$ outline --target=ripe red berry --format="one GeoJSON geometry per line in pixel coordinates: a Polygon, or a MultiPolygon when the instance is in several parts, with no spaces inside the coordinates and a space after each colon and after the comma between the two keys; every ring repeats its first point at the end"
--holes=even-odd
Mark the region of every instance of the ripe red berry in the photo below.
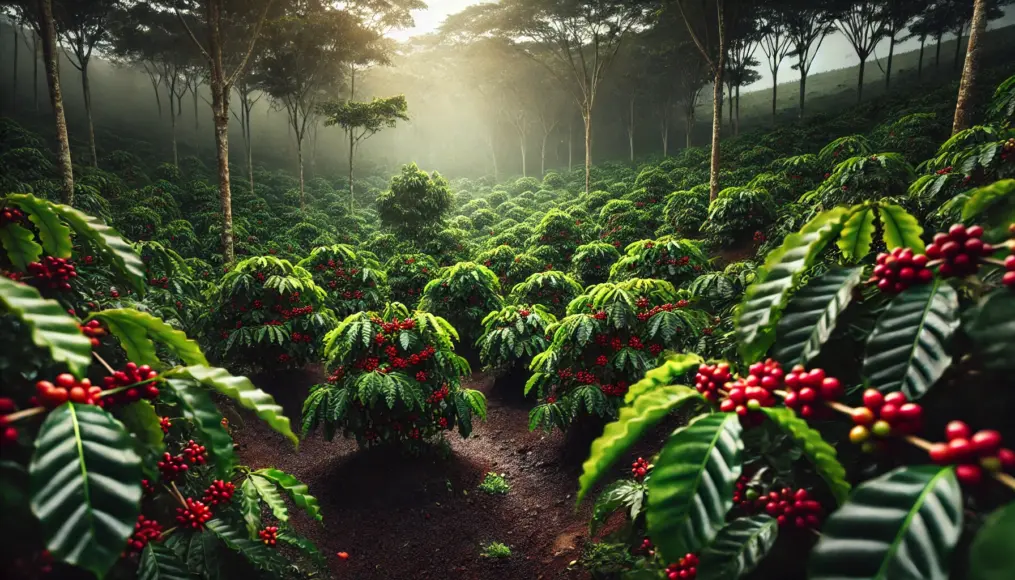
{"type": "Polygon", "coordinates": [[[951,421],[946,426],[945,431],[946,437],[949,441],[953,439],[967,439],[972,436],[972,432],[966,423],[959,421],[951,421]]]}

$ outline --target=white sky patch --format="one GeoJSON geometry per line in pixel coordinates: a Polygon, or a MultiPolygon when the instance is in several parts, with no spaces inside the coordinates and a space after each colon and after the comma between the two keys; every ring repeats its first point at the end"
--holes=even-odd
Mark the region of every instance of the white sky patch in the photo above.
{"type": "Polygon", "coordinates": [[[398,40],[405,40],[412,36],[434,32],[449,15],[460,11],[470,5],[479,3],[486,0],[426,0],[429,9],[412,12],[416,25],[409,29],[392,31],[388,36],[398,40]]]}

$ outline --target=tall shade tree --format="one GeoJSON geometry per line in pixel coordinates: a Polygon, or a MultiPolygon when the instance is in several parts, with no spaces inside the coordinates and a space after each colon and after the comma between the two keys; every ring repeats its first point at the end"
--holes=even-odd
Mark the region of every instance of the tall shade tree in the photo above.
{"type": "Polygon", "coordinates": [[[176,13],[180,23],[207,63],[218,165],[219,192],[222,211],[222,248],[224,263],[229,264],[235,260],[228,150],[229,99],[233,87],[238,77],[243,74],[259,37],[273,0],[159,0],[167,2],[176,13]],[[190,26],[189,21],[195,21],[197,26],[190,26]]]}
{"type": "Polygon", "coordinates": [[[713,112],[710,173],[710,199],[716,199],[720,189],[719,177],[723,87],[728,57],[728,51],[732,37],[731,31],[738,29],[738,21],[749,7],[746,2],[739,0],[706,0],[702,2],[695,0],[671,0],[670,4],[674,6],[686,26],[692,40],[708,66],[712,78],[713,90],[713,112]]]}
{"type": "Polygon", "coordinates": [[[972,104],[977,86],[981,54],[981,46],[987,25],[988,15],[988,0],[975,0],[969,39],[962,76],[959,88],[952,129],[953,134],[969,128],[972,123],[972,104]]]}
{"type": "Polygon", "coordinates": [[[799,115],[802,119],[805,111],[807,79],[824,39],[836,30],[834,19],[835,13],[829,0],[788,0],[784,14],[786,29],[793,47],[791,55],[797,57],[797,62],[792,68],[800,72],[799,89],[799,115]]]}
{"type": "Polygon", "coordinates": [[[263,53],[259,61],[258,85],[269,97],[276,108],[285,112],[296,144],[301,209],[305,209],[304,168],[304,143],[311,128],[316,125],[319,105],[339,90],[343,67],[359,48],[375,40],[376,34],[361,27],[358,18],[347,12],[309,3],[301,3],[268,27],[265,36],[263,53]]]}
{"type": "Polygon", "coordinates": [[[591,181],[592,143],[592,116],[598,89],[622,43],[632,30],[645,21],[647,5],[638,0],[504,0],[498,4],[489,3],[476,5],[448,18],[443,27],[443,33],[499,34],[511,40],[516,48],[545,66],[572,95],[578,107],[584,124],[585,150],[585,188],[588,193],[591,181]],[[559,66],[552,66],[547,59],[556,61],[559,66]]]}
{"type": "Polygon", "coordinates": [[[54,4],[54,15],[57,21],[57,27],[71,63],[80,73],[83,99],[88,130],[89,146],[92,165],[97,167],[98,163],[94,130],[92,102],[89,74],[89,66],[94,50],[105,42],[120,0],[56,0],[54,4]]]}
{"type": "Polygon", "coordinates": [[[760,46],[772,77],[772,117],[774,122],[777,115],[778,85],[778,73],[784,59],[793,52],[793,44],[788,29],[786,9],[777,2],[773,4],[763,4],[758,15],[758,26],[760,34],[760,46]]]}
{"type": "Polygon", "coordinates": [[[865,68],[866,62],[887,32],[884,14],[886,7],[883,2],[876,0],[839,0],[836,4],[836,26],[853,48],[860,61],[858,69],[857,93],[857,103],[862,102],[865,68]]]}
{"type": "Polygon", "coordinates": [[[41,41],[45,72],[55,124],[57,141],[57,158],[61,179],[61,202],[72,206],[74,197],[74,183],[73,168],[61,86],[59,66],[59,56],[57,40],[58,32],[52,0],[5,0],[5,4],[14,10],[20,21],[28,24],[41,41]]]}
{"type": "Polygon", "coordinates": [[[394,49],[393,43],[385,37],[389,32],[413,27],[415,23],[411,11],[427,9],[427,4],[421,0],[339,0],[331,3],[333,7],[352,14],[358,18],[361,26],[374,33],[375,42],[354,48],[354,53],[349,57],[348,68],[348,98],[354,101],[356,88],[356,74],[358,70],[374,64],[387,64],[394,49]]]}
{"type": "Polygon", "coordinates": [[[251,126],[251,115],[254,105],[264,97],[264,93],[258,89],[256,77],[251,71],[258,68],[256,49],[251,64],[247,71],[237,79],[234,88],[239,99],[239,111],[233,111],[233,115],[241,125],[241,136],[244,142],[245,157],[250,191],[254,193],[254,179],[251,126]]]}
{"type": "Polygon", "coordinates": [[[727,51],[727,69],[724,81],[729,89],[729,106],[731,130],[734,135],[739,135],[739,110],[740,88],[753,83],[760,79],[760,75],[754,70],[760,63],[754,56],[759,48],[761,39],[763,35],[757,20],[746,18],[738,20],[736,28],[730,30],[731,37],[727,51]],[[736,114],[734,118],[734,109],[736,114]]]}
{"type": "Polygon", "coordinates": [[[348,177],[350,198],[349,203],[350,213],[354,208],[354,156],[359,143],[385,128],[394,128],[398,120],[409,121],[406,98],[402,95],[385,98],[376,98],[369,102],[344,101],[336,102],[328,102],[321,105],[320,109],[325,118],[325,126],[338,126],[347,132],[349,139],[348,177]]]}
{"type": "MultiPolygon", "coordinates": [[[[883,18],[884,36],[889,42],[889,49],[885,71],[885,84],[886,92],[890,87],[895,47],[899,40],[900,36],[921,12],[927,10],[930,4],[930,0],[885,0],[881,16],[883,18]]],[[[923,42],[926,37],[921,37],[921,55],[920,60],[922,65],[923,42]]]]}

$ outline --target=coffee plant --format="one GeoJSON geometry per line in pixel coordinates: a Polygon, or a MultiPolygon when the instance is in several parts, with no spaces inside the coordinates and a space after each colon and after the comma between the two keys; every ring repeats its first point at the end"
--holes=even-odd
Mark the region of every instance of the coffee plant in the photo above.
{"type": "Polygon", "coordinates": [[[461,262],[441,270],[438,277],[430,281],[424,289],[423,296],[419,308],[447,319],[459,332],[467,343],[471,343],[480,335],[481,322],[489,312],[500,309],[503,305],[499,281],[494,273],[484,266],[469,262],[461,262]]]}
{"type": "Polygon", "coordinates": [[[612,266],[609,279],[616,281],[637,278],[659,279],[668,281],[678,288],[708,270],[709,266],[707,257],[698,244],[694,241],[668,236],[655,240],[642,240],[627,246],[625,255],[612,266]]]}
{"type": "Polygon", "coordinates": [[[76,315],[81,291],[92,283],[74,265],[81,261],[141,296],[147,290],[142,259],[110,227],[74,209],[22,194],[3,197],[0,224],[5,275],[0,277],[0,385],[0,444],[3,450],[3,521],[19,532],[7,538],[2,549],[9,573],[17,577],[72,576],[74,567],[99,577],[197,577],[250,574],[274,578],[308,578],[324,568],[322,556],[311,542],[290,528],[283,493],[318,522],[322,519],[316,500],[295,477],[276,469],[252,470],[237,464],[228,424],[211,396],[249,410],[295,445],[297,441],[279,404],[245,378],[210,366],[200,348],[188,335],[149,313],[129,308],[100,309],[82,305],[91,315],[76,315]],[[280,543],[292,549],[284,556],[274,547],[280,543]]]}
{"type": "Polygon", "coordinates": [[[309,255],[296,265],[311,273],[314,283],[326,293],[325,304],[340,318],[356,312],[377,309],[383,302],[386,280],[385,275],[377,263],[356,252],[353,248],[347,245],[335,245],[315,248],[309,255]]]}
{"type": "Polygon", "coordinates": [[[924,241],[918,221],[896,205],[868,204],[821,212],[768,256],[748,288],[735,316],[740,359],[707,363],[697,355],[675,355],[629,388],[617,417],[594,443],[580,479],[580,502],[630,446],[672,410],[697,415],[670,435],[657,456],[632,464],[632,478],[611,484],[597,499],[593,519],[598,523],[615,510],[627,511],[630,546],[639,556],[631,568],[678,572],[694,567],[696,574],[740,576],[761,565],[779,537],[794,534],[798,547],[804,531],[821,529],[805,563],[808,578],[948,578],[962,564],[971,578],[992,578],[996,547],[1010,531],[1011,492],[1015,490],[1015,455],[998,430],[1005,415],[991,408],[1011,398],[998,390],[1012,366],[1010,321],[1015,308],[1015,185],[1002,183],[972,192],[962,211],[966,224],[956,224],[924,241]],[[953,388],[973,373],[984,395],[956,403],[953,388]],[[953,550],[972,536],[973,554],[967,563],[955,560],[953,550]],[[973,512],[996,510],[974,533],[967,522],[973,512]],[[872,259],[872,239],[877,228],[883,235],[884,251],[872,259]],[[831,445],[829,440],[847,438],[858,448],[831,445]],[[979,430],[956,418],[957,412],[971,417],[979,430]]]}
{"type": "Polygon", "coordinates": [[[409,305],[414,305],[421,299],[423,291],[427,284],[437,276],[440,268],[436,261],[426,254],[399,254],[391,258],[385,265],[388,286],[392,300],[409,305]]]}
{"type": "Polygon", "coordinates": [[[453,340],[458,340],[457,330],[444,319],[421,310],[411,313],[400,303],[389,303],[382,314],[361,312],[348,317],[325,336],[324,354],[330,373],[327,382],[313,387],[303,406],[303,432],[308,433],[321,425],[328,440],[338,432],[347,437],[353,437],[362,446],[398,444],[417,451],[430,442],[443,441],[445,431],[457,429],[461,437],[469,437],[473,428],[473,417],[486,418],[486,399],[481,392],[461,387],[461,379],[471,373],[468,362],[454,352],[453,340]]]}
{"type": "Polygon", "coordinates": [[[582,293],[583,289],[571,276],[563,272],[551,270],[534,274],[515,286],[512,290],[510,300],[519,304],[542,304],[555,315],[563,315],[569,303],[575,298],[582,293]]]}
{"type": "Polygon", "coordinates": [[[228,358],[255,367],[284,367],[301,365],[318,358],[321,339],[334,322],[334,314],[326,307],[327,293],[315,283],[311,274],[301,266],[294,266],[286,260],[267,255],[238,262],[222,279],[210,294],[210,309],[202,318],[206,336],[213,341],[212,352],[219,358],[228,358]]]}
{"type": "Polygon", "coordinates": [[[572,270],[579,279],[586,285],[599,284],[607,281],[613,264],[621,258],[617,249],[610,244],[599,242],[593,242],[578,247],[572,259],[572,270]]]}
{"type": "Polygon", "coordinates": [[[568,305],[567,316],[547,330],[554,335],[549,347],[533,359],[531,366],[533,374],[524,387],[526,394],[534,390],[541,403],[530,412],[530,429],[556,427],[564,430],[579,417],[588,416],[613,419],[629,387],[648,370],[654,368],[663,357],[663,353],[680,351],[694,340],[706,324],[707,318],[703,312],[689,307],[689,302],[678,298],[672,284],[663,280],[633,279],[628,281],[592,286],[568,305]]]}
{"type": "Polygon", "coordinates": [[[549,344],[548,329],[558,321],[550,310],[539,304],[506,305],[502,310],[490,312],[482,322],[484,330],[477,343],[481,362],[490,367],[504,369],[521,367],[526,368],[535,355],[544,351],[549,344]]]}

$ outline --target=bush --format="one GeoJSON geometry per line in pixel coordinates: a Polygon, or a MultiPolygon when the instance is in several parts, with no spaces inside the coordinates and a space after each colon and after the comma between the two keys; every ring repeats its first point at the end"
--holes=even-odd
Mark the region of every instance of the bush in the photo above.
{"type": "Polygon", "coordinates": [[[473,415],[485,419],[486,401],[482,392],[461,388],[461,378],[471,372],[468,363],[454,352],[453,340],[458,338],[454,328],[443,319],[423,311],[411,313],[401,304],[391,302],[381,315],[363,312],[351,315],[326,335],[325,353],[331,373],[327,383],[314,386],[303,405],[303,425],[308,433],[323,425],[325,438],[329,440],[338,432],[355,439],[360,446],[399,444],[417,452],[426,444],[443,441],[445,431],[457,429],[463,439],[471,435],[473,415]]]}
{"type": "Polygon", "coordinates": [[[520,304],[506,306],[498,311],[490,312],[482,322],[484,331],[477,342],[480,360],[484,365],[495,368],[527,367],[532,357],[546,349],[549,343],[547,335],[548,328],[558,321],[556,317],[543,306],[539,304],[520,304]]]}
{"type": "Polygon", "coordinates": [[[315,284],[326,292],[326,304],[339,317],[344,317],[356,312],[376,310],[383,304],[386,284],[385,273],[357,254],[352,247],[345,245],[334,245],[316,248],[304,259],[296,265],[311,273],[315,284]]]}
{"type": "Polygon", "coordinates": [[[915,175],[913,169],[900,154],[892,153],[882,153],[874,155],[851,158],[837,165],[833,172],[818,188],[815,192],[804,197],[801,201],[808,202],[817,201],[824,209],[839,205],[851,205],[864,201],[905,196],[910,183],[915,175]]]}
{"type": "Polygon", "coordinates": [[[470,262],[461,262],[441,270],[438,277],[430,281],[424,289],[423,298],[420,303],[420,308],[446,318],[457,328],[466,344],[472,344],[481,332],[481,323],[488,313],[503,308],[503,300],[500,295],[500,285],[497,276],[486,267],[470,262]]]}
{"type": "Polygon", "coordinates": [[[578,418],[586,415],[608,419],[615,417],[629,386],[660,362],[665,351],[678,352],[693,341],[709,320],[704,313],[687,307],[685,302],[678,302],[676,291],[668,281],[634,279],[619,283],[606,283],[591,287],[569,305],[567,316],[550,329],[554,338],[548,349],[534,358],[530,368],[535,372],[524,388],[527,394],[534,388],[542,402],[530,412],[530,429],[541,427],[548,430],[556,427],[564,430],[578,418]]]}
{"type": "Polygon", "coordinates": [[[468,232],[464,230],[452,228],[448,228],[435,233],[422,244],[422,252],[434,257],[441,266],[447,266],[469,258],[472,250],[468,232]]]}
{"type": "Polygon", "coordinates": [[[390,189],[377,197],[376,206],[382,225],[411,240],[423,241],[437,229],[452,206],[452,200],[447,181],[436,172],[428,174],[412,163],[402,167],[401,173],[391,179],[390,189]]]}
{"type": "Polygon", "coordinates": [[[693,237],[697,236],[708,215],[709,195],[707,191],[698,193],[691,191],[678,191],[673,193],[667,198],[664,210],[664,218],[667,224],[671,225],[677,233],[686,237],[693,237]]]}
{"type": "Polygon", "coordinates": [[[588,285],[597,284],[607,281],[611,268],[616,261],[620,259],[620,252],[611,244],[599,242],[594,242],[578,247],[572,259],[572,270],[579,277],[583,284],[588,285]]]}
{"type": "Polygon", "coordinates": [[[582,292],[582,287],[570,276],[560,271],[551,270],[533,274],[524,281],[514,286],[511,292],[511,301],[517,304],[542,304],[555,315],[562,315],[570,302],[582,292]]]}
{"type": "Polygon", "coordinates": [[[663,170],[656,168],[645,168],[638,176],[634,184],[634,189],[645,189],[649,199],[661,200],[674,190],[674,185],[667,175],[663,170]]]}
{"type": "Polygon", "coordinates": [[[550,252],[546,257],[551,258],[547,263],[558,264],[569,264],[576,248],[584,242],[584,234],[574,217],[565,212],[554,209],[546,213],[540,221],[535,230],[530,248],[536,246],[549,248],[550,252]]]}
{"type": "Polygon", "coordinates": [[[508,245],[500,245],[481,253],[475,258],[477,262],[488,268],[496,274],[500,282],[502,287],[508,287],[508,273],[511,267],[514,263],[517,255],[517,251],[508,245]]]}
{"type": "Polygon", "coordinates": [[[267,256],[248,258],[238,263],[225,275],[209,297],[210,312],[205,320],[205,336],[213,343],[212,351],[221,360],[234,360],[255,368],[298,367],[319,358],[320,339],[334,322],[334,315],[326,307],[327,293],[315,284],[312,275],[304,269],[285,260],[267,256]]]}
{"type": "Polygon", "coordinates": [[[421,299],[423,291],[427,284],[437,276],[439,267],[435,260],[426,254],[400,254],[389,259],[385,266],[387,277],[388,286],[392,300],[411,306],[416,304],[421,299]]]}
{"type": "Polygon", "coordinates": [[[642,240],[629,245],[623,257],[612,266],[610,278],[613,282],[637,278],[647,278],[665,280],[678,287],[695,278],[708,268],[708,258],[698,244],[689,240],[672,237],[665,237],[655,240],[642,240]]]}
{"type": "Polygon", "coordinates": [[[776,204],[766,190],[743,187],[734,187],[722,190],[716,199],[710,203],[708,217],[702,228],[703,232],[725,245],[729,245],[740,242],[768,226],[775,217],[776,204]]]}

